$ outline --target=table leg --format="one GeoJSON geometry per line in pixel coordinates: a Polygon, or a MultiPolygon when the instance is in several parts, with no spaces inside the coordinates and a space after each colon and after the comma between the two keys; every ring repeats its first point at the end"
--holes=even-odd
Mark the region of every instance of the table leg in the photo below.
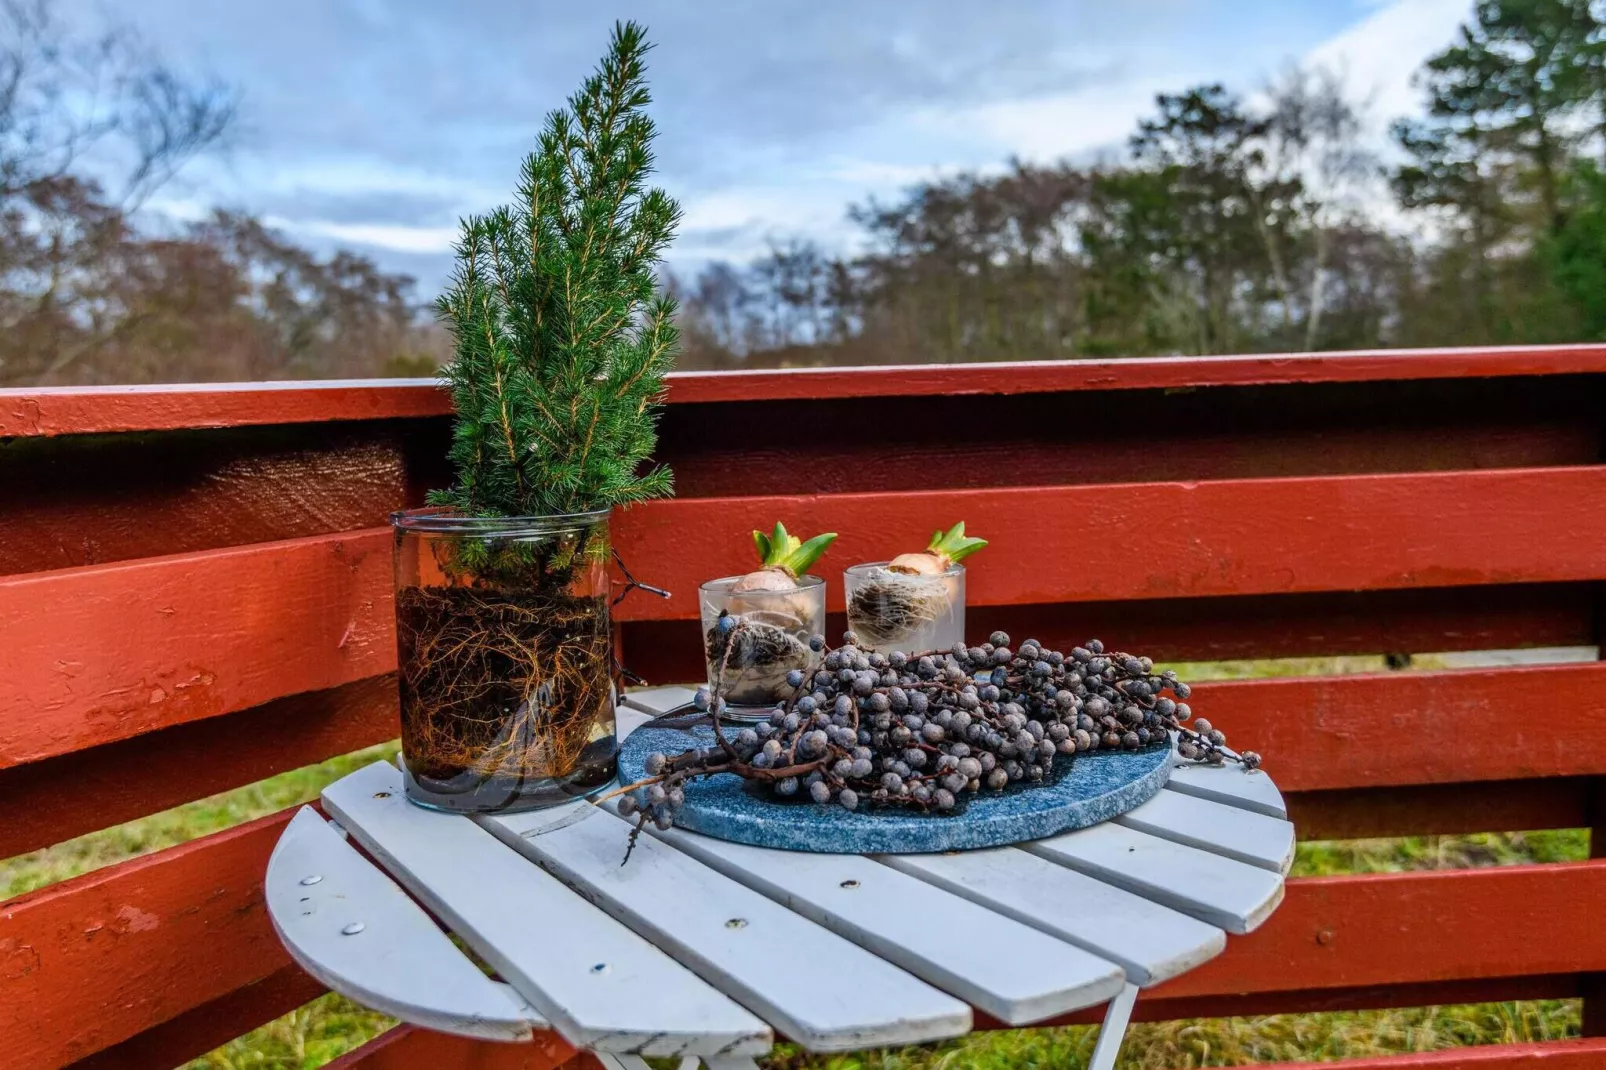
{"type": "Polygon", "coordinates": [[[1113,1070],[1139,990],[1137,984],[1127,983],[1116,997],[1110,1001],[1100,1029],[1088,1070],[1113,1070]]]}

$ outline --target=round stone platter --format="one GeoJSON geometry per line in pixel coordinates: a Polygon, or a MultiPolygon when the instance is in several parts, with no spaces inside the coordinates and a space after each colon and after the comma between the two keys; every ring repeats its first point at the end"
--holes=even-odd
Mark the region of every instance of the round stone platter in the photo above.
{"type": "MultiPolygon", "coordinates": [[[[963,809],[951,814],[915,813],[889,808],[849,811],[837,804],[774,799],[731,773],[695,780],[685,785],[686,801],[674,820],[682,828],[721,839],[775,849],[827,853],[927,853],[1001,846],[1041,838],[1106,821],[1149,800],[1166,784],[1172,765],[1171,747],[1155,745],[1136,752],[1093,752],[1075,757],[1051,782],[1035,785],[1015,784],[1001,792],[984,791],[966,796],[963,809]]],[[[669,728],[649,722],[627,736],[619,757],[619,779],[626,784],[645,778],[644,761],[651,752],[674,754],[699,746],[717,747],[711,727],[669,728]]]]}

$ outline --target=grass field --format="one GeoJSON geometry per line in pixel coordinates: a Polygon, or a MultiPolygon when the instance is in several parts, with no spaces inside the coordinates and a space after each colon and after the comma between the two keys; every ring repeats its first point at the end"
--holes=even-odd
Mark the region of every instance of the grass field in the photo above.
{"type": "MultiPolygon", "coordinates": [[[[1120,1064],[1128,1070],[1172,1070],[1296,1059],[1324,1060],[1506,1041],[1555,1039],[1579,1034],[1579,1006],[1574,1000],[1162,1023],[1133,1026],[1120,1064]]],[[[316,797],[323,785],[368,762],[394,754],[393,744],[339,758],[0,863],[0,900],[130,857],[182,842],[316,797]]],[[[1588,853],[1587,833],[1579,830],[1511,834],[1306,843],[1299,846],[1294,875],[1460,868],[1581,859],[1588,853]]],[[[1090,1026],[977,1034],[950,1044],[825,1058],[780,1049],[767,1063],[774,1070],[968,1070],[1073,1070],[1086,1064],[1096,1033],[1090,1026]]],[[[189,1064],[188,1070],[313,1070],[383,1031],[391,1022],[336,996],[326,996],[189,1064]]],[[[1377,671],[1378,659],[1352,658],[1177,667],[1190,679],[1319,672],[1377,671]]]]}

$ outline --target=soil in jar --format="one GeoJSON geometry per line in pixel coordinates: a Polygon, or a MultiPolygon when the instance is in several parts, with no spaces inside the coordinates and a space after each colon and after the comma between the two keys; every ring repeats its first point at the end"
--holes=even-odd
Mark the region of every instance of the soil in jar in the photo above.
{"type": "Polygon", "coordinates": [[[484,810],[528,802],[532,793],[582,796],[612,780],[616,767],[608,610],[605,598],[575,595],[553,583],[536,587],[466,586],[406,587],[396,593],[403,755],[408,771],[425,790],[453,808],[484,810]]]}

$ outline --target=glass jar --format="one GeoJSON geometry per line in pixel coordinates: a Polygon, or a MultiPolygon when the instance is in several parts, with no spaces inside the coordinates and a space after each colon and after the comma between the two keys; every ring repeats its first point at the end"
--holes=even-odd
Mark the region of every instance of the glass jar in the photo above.
{"type": "Polygon", "coordinates": [[[458,812],[515,812],[567,801],[599,791],[614,781],[617,751],[609,601],[609,511],[552,517],[472,518],[446,510],[415,510],[392,514],[403,774],[408,799],[427,807],[458,812]]]}
{"type": "Polygon", "coordinates": [[[886,561],[851,565],[844,573],[848,626],[864,648],[882,651],[900,650],[907,653],[946,650],[964,639],[965,613],[965,566],[953,564],[946,571],[931,576],[890,569],[886,561]]]}
{"type": "Polygon", "coordinates": [[[788,672],[795,668],[810,674],[818,665],[822,655],[809,647],[809,637],[825,633],[825,583],[819,576],[805,575],[797,579],[797,588],[782,590],[737,590],[742,576],[730,576],[704,583],[700,588],[701,620],[709,687],[727,700],[727,717],[736,720],[754,720],[766,717],[775,704],[789,698],[794,690],[785,683],[788,672]],[[721,616],[733,617],[734,624],[722,625],[721,616]]]}

